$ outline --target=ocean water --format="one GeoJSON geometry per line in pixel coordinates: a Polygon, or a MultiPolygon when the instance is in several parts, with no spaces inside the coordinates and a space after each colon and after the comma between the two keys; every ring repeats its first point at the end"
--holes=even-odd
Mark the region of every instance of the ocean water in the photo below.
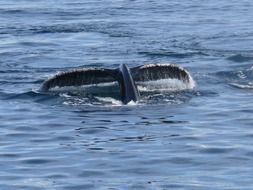
{"type": "Polygon", "coordinates": [[[94,189],[99,190],[141,189],[158,190],[173,189],[180,190],[187,189],[244,190],[253,188],[253,12],[253,2],[249,0],[226,0],[214,1],[208,0],[178,1],[156,0],[21,0],[0,0],[0,169],[0,189],[7,190],[61,189],[72,190],[94,189]],[[119,101],[116,93],[112,89],[100,90],[108,93],[87,96],[82,94],[83,90],[77,90],[52,93],[42,93],[38,91],[43,81],[57,72],[82,67],[98,67],[115,68],[124,63],[130,67],[152,63],[174,63],[188,70],[195,82],[195,88],[185,88],[171,80],[159,85],[150,83],[141,88],[142,96],[140,102],[124,105],[119,101]]]}

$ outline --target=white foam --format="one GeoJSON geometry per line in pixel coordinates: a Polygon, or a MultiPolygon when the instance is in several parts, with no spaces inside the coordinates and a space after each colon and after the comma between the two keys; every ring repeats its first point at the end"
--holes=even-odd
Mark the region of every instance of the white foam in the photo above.
{"type": "Polygon", "coordinates": [[[132,101],[131,101],[126,104],[129,106],[135,106],[139,103],[132,101]]]}
{"type": "Polygon", "coordinates": [[[240,79],[244,79],[248,77],[242,72],[244,71],[239,71],[237,75],[240,79]]]}
{"type": "Polygon", "coordinates": [[[71,96],[66,93],[60,93],[59,96],[62,97],[67,98],[71,98],[73,96],[71,96]]]}
{"type": "Polygon", "coordinates": [[[117,100],[111,97],[97,97],[96,95],[95,99],[96,98],[100,101],[104,102],[105,103],[111,103],[112,105],[119,106],[123,105],[123,103],[119,100],[117,100]]]}

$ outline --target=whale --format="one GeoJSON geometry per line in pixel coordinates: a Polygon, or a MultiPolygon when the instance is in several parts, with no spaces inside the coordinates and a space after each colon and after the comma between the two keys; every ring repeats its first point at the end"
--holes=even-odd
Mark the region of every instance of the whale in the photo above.
{"type": "Polygon", "coordinates": [[[102,83],[115,82],[119,83],[120,93],[120,97],[123,104],[127,104],[132,101],[136,102],[140,100],[140,94],[137,87],[136,83],[141,82],[152,81],[164,79],[176,79],[180,80],[185,83],[190,83],[191,77],[189,73],[184,69],[174,64],[149,64],[141,65],[136,67],[130,68],[125,64],[121,64],[118,68],[114,69],[102,68],[83,68],[75,69],[58,73],[44,81],[39,91],[45,92],[57,87],[79,86],[88,85],[94,85],[102,83]]]}

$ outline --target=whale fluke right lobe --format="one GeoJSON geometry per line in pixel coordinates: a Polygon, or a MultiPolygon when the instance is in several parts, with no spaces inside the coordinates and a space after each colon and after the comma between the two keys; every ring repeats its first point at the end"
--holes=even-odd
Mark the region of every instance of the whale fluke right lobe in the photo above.
{"type": "Polygon", "coordinates": [[[163,79],[176,79],[189,83],[190,81],[190,76],[188,72],[184,69],[176,65],[172,64],[145,64],[147,65],[142,65],[137,67],[131,68],[131,71],[134,81],[139,82],[151,81],[163,79]]]}

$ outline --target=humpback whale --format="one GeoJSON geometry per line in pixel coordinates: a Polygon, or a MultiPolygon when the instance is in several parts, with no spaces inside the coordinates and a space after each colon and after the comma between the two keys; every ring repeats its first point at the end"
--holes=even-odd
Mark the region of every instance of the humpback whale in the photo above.
{"type": "Polygon", "coordinates": [[[126,64],[122,64],[119,68],[114,69],[100,68],[84,68],[67,71],[59,73],[48,79],[41,85],[40,91],[48,91],[53,88],[58,87],[74,86],[91,85],[102,83],[113,82],[118,82],[120,89],[121,100],[125,105],[131,101],[137,102],[140,98],[140,94],[136,85],[136,82],[141,82],[158,80],[163,79],[177,79],[186,83],[190,83],[191,78],[189,73],[184,69],[176,65],[172,64],[148,64],[130,68],[126,64]]]}

